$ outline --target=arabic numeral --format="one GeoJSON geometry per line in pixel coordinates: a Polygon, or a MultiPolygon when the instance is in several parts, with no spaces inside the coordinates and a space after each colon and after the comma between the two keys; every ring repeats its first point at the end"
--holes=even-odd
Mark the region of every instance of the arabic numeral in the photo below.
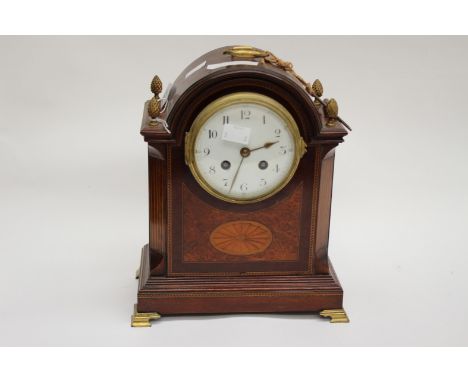
{"type": "Polygon", "coordinates": [[[203,152],[205,155],[206,156],[208,156],[210,153],[210,149],[209,148],[205,148],[204,147],[203,152]]]}
{"type": "Polygon", "coordinates": [[[229,116],[223,116],[223,123],[224,125],[229,124],[229,116]]]}
{"type": "Polygon", "coordinates": [[[248,190],[248,187],[247,183],[242,183],[240,186],[240,190],[244,192],[248,190]]]}
{"type": "Polygon", "coordinates": [[[287,153],[287,146],[283,146],[285,145],[281,146],[280,147],[280,154],[284,155],[285,154],[287,153]]]}
{"type": "Polygon", "coordinates": [[[224,187],[228,187],[228,182],[229,180],[225,178],[223,178],[222,182],[223,180],[223,185],[224,187]]]}
{"type": "Polygon", "coordinates": [[[241,119],[250,119],[251,113],[251,111],[249,110],[241,110],[241,119]]]}
{"type": "Polygon", "coordinates": [[[208,135],[209,139],[213,139],[217,138],[218,134],[219,133],[215,130],[210,130],[212,129],[208,130],[208,135]]]}
{"type": "Polygon", "coordinates": [[[214,165],[210,165],[209,167],[209,171],[208,171],[210,175],[214,175],[216,173],[216,169],[214,165]]]}
{"type": "Polygon", "coordinates": [[[276,128],[274,132],[276,137],[279,138],[281,134],[282,130],[278,128],[277,130],[276,128]]]}
{"type": "Polygon", "coordinates": [[[261,180],[260,178],[260,186],[266,186],[267,182],[266,180],[262,178],[261,180]]]}

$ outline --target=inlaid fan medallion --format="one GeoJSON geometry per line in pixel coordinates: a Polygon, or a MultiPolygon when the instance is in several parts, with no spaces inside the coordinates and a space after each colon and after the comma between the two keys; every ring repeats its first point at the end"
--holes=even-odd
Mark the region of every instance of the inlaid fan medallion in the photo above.
{"type": "Polygon", "coordinates": [[[233,221],[221,225],[214,230],[210,236],[210,243],[218,250],[222,252],[234,255],[249,255],[265,251],[271,243],[272,239],[272,233],[266,226],[260,223],[252,221],[233,221]]]}

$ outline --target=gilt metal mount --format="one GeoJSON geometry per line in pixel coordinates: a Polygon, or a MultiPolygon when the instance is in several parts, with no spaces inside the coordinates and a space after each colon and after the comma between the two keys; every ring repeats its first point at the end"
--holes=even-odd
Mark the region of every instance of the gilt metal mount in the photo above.
{"type": "Polygon", "coordinates": [[[161,315],[155,312],[151,313],[141,313],[137,312],[137,306],[135,303],[134,308],[134,313],[131,318],[131,326],[134,327],[150,327],[152,326],[150,321],[153,320],[159,319],[161,315]]]}
{"type": "Polygon", "coordinates": [[[319,315],[323,317],[327,317],[331,318],[330,323],[349,323],[349,319],[344,309],[330,309],[328,310],[322,310],[319,315]]]}
{"type": "Polygon", "coordinates": [[[148,105],[148,112],[149,116],[153,119],[155,119],[159,117],[161,112],[161,104],[159,94],[161,93],[162,89],[162,82],[159,77],[160,76],[155,75],[151,83],[151,91],[154,95],[151,99],[148,105]]]}
{"type": "Polygon", "coordinates": [[[153,94],[153,96],[148,103],[147,110],[149,117],[150,117],[149,124],[150,127],[155,127],[161,125],[169,135],[171,132],[168,125],[166,121],[160,117],[164,111],[167,105],[167,101],[164,105],[159,95],[162,91],[163,86],[159,76],[155,75],[151,83],[151,91],[153,94]]]}
{"type": "Polygon", "coordinates": [[[325,108],[326,114],[328,117],[327,126],[332,127],[334,127],[336,123],[338,116],[338,105],[336,100],[332,98],[333,99],[327,100],[326,99],[326,104],[325,108]]]}

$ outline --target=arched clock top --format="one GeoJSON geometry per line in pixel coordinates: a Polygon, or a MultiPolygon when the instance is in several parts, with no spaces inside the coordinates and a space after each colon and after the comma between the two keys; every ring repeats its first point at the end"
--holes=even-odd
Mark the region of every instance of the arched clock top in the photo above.
{"type": "Polygon", "coordinates": [[[297,122],[300,132],[308,146],[313,145],[325,140],[339,143],[347,133],[346,124],[338,115],[338,108],[335,99],[321,99],[323,88],[318,79],[311,84],[307,82],[295,72],[291,63],[279,59],[270,52],[251,47],[237,46],[226,46],[208,52],[192,62],[178,77],[162,98],[154,90],[161,92],[157,75],[150,86],[155,96],[145,104],[141,133],[147,142],[173,144],[179,146],[183,144],[184,136],[197,116],[210,102],[228,94],[240,92],[249,92],[258,93],[272,98],[285,106],[297,122]]]}

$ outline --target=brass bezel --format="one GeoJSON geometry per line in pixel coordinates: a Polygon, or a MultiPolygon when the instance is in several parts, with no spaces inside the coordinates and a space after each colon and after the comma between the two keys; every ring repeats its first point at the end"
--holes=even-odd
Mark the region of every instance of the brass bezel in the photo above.
{"type": "Polygon", "coordinates": [[[295,174],[301,158],[306,153],[306,144],[301,136],[296,122],[287,109],[275,100],[269,97],[258,93],[248,92],[238,92],[224,96],[212,102],[203,109],[195,119],[190,129],[186,134],[185,139],[185,162],[189,167],[195,179],[201,187],[211,195],[221,200],[232,203],[241,204],[255,203],[266,199],[276,194],[286,186],[295,174]],[[197,167],[194,154],[194,147],[196,139],[200,130],[210,117],[222,108],[240,103],[251,103],[260,105],[269,108],[278,114],[287,125],[293,137],[295,145],[295,150],[294,159],[288,174],[279,185],[272,190],[264,194],[251,199],[241,199],[227,196],[212,188],[204,179],[197,167]]]}

